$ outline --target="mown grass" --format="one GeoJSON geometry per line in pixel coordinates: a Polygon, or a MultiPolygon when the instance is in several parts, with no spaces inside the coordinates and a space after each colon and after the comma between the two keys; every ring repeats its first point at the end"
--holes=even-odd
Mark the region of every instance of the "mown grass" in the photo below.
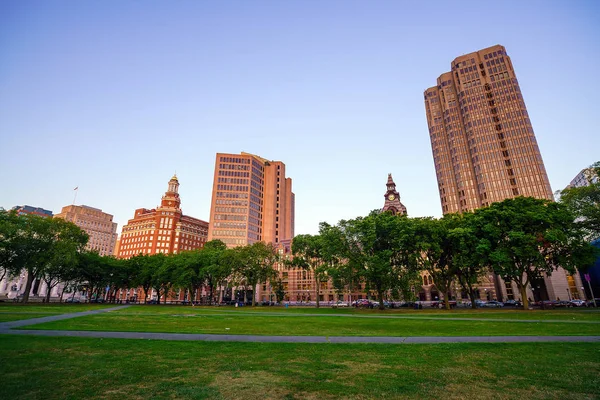
{"type": "Polygon", "coordinates": [[[592,343],[480,344],[392,345],[231,343],[180,342],[4,335],[0,343],[0,399],[109,399],[116,398],[139,399],[157,398],[188,399],[422,399],[595,399],[600,395],[600,345],[592,343]]]}
{"type": "Polygon", "coordinates": [[[247,307],[237,308],[228,306],[224,307],[200,307],[161,305],[143,305],[141,306],[132,306],[116,312],[126,314],[169,314],[205,314],[234,313],[242,315],[304,315],[308,314],[329,315],[382,316],[420,317],[427,318],[459,318],[541,320],[600,321],[600,309],[575,308],[571,309],[545,310],[494,309],[454,309],[449,311],[430,308],[416,310],[403,308],[399,309],[387,309],[382,311],[375,309],[366,309],[344,308],[334,309],[325,307],[317,309],[310,307],[247,307]]]}
{"type": "Polygon", "coordinates": [[[57,315],[52,313],[33,313],[30,312],[26,313],[0,313],[0,322],[5,322],[21,320],[36,318],[41,317],[45,317],[53,315],[57,315]]]}
{"type": "Polygon", "coordinates": [[[25,329],[113,331],[218,334],[287,335],[352,336],[491,336],[514,335],[600,335],[600,323],[585,321],[567,321],[561,322],[556,320],[533,322],[485,319],[477,320],[452,320],[448,318],[429,319],[421,318],[404,318],[396,317],[374,318],[362,316],[300,315],[274,315],[238,313],[216,313],[210,312],[186,313],[173,309],[171,314],[153,313],[138,313],[112,312],[29,326],[25,329]]]}
{"type": "Polygon", "coordinates": [[[4,313],[29,313],[52,314],[62,314],[76,312],[88,311],[106,308],[115,307],[115,305],[107,304],[79,304],[57,303],[49,303],[45,304],[41,303],[27,303],[27,304],[7,302],[8,303],[0,303],[0,315],[4,313]]]}

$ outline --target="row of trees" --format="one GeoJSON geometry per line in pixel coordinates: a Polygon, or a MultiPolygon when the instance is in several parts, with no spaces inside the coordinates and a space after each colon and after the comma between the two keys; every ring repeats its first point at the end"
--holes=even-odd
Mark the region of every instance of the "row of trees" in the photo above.
{"type": "MultiPolygon", "coordinates": [[[[363,290],[376,295],[382,308],[384,297],[409,299],[412,287],[419,287],[421,271],[427,271],[444,297],[447,308],[450,289],[458,283],[475,304],[476,286],[481,276],[492,271],[507,281],[513,281],[520,291],[523,304],[527,308],[526,288],[532,281],[553,272],[559,265],[570,272],[592,264],[596,250],[588,244],[589,239],[600,238],[600,182],[589,186],[564,190],[559,203],[522,197],[511,199],[471,212],[447,215],[440,219],[428,218],[411,218],[373,211],[369,216],[340,221],[337,225],[320,224],[319,235],[296,235],[292,245],[293,260],[281,260],[289,268],[301,268],[311,271],[315,281],[317,307],[321,283],[330,281],[338,292],[363,290]]],[[[199,288],[206,287],[212,303],[217,288],[233,286],[254,290],[258,284],[270,283],[280,302],[283,298],[283,283],[272,266],[278,261],[274,246],[261,243],[229,249],[220,241],[208,242],[203,249],[172,255],[139,255],[127,260],[104,257],[84,250],[89,237],[78,226],[60,219],[51,219],[30,215],[20,215],[0,209],[0,279],[27,271],[27,278],[22,301],[27,302],[33,281],[38,278],[46,283],[48,300],[51,291],[59,282],[66,283],[65,287],[77,288],[85,285],[91,294],[98,296],[109,287],[113,299],[119,289],[143,287],[146,299],[153,288],[160,297],[175,289],[187,291],[187,298],[194,301],[199,288]]],[[[591,172],[600,175],[600,162],[592,166],[591,172]]]]}
{"type": "MultiPolygon", "coordinates": [[[[85,252],[80,255],[81,261],[78,266],[77,280],[72,282],[74,286],[86,285],[92,298],[99,296],[109,287],[108,298],[115,298],[118,290],[132,288],[142,288],[145,302],[153,289],[156,293],[159,304],[162,296],[166,300],[171,292],[181,290],[185,291],[185,298],[191,302],[199,301],[196,296],[203,287],[207,290],[209,305],[218,297],[217,289],[232,286],[244,289],[246,299],[248,290],[252,291],[258,284],[268,282],[281,283],[273,267],[276,260],[275,247],[261,242],[229,250],[221,240],[214,240],[206,243],[203,249],[168,255],[163,254],[145,255],[141,254],[128,259],[116,259],[112,257],[102,257],[93,252],[85,252]]],[[[253,295],[251,301],[254,306],[255,299],[253,295]]]]}
{"type": "Polygon", "coordinates": [[[317,289],[320,281],[331,279],[336,289],[342,291],[362,283],[367,291],[375,293],[382,309],[384,297],[402,294],[406,298],[411,286],[416,286],[420,271],[427,271],[443,296],[447,309],[451,289],[457,282],[469,296],[474,307],[477,284],[480,278],[491,271],[516,284],[524,307],[528,307],[527,287],[531,282],[555,271],[559,266],[572,273],[593,263],[597,250],[586,241],[586,231],[581,223],[574,222],[574,215],[565,204],[525,197],[519,197],[492,204],[492,206],[461,214],[449,214],[440,219],[428,218],[411,218],[373,211],[369,216],[339,222],[335,227],[322,222],[318,235],[299,235],[294,240],[292,246],[294,256],[293,265],[312,270],[317,289]]]}
{"type": "MultiPolygon", "coordinates": [[[[209,302],[214,301],[216,288],[231,286],[244,288],[245,294],[261,283],[271,282],[278,297],[282,299],[282,283],[274,269],[277,253],[274,247],[261,242],[229,250],[222,241],[216,240],[206,243],[203,249],[168,255],[163,254],[147,255],[140,254],[129,259],[117,259],[113,257],[103,257],[93,251],[84,251],[89,236],[74,224],[61,219],[45,218],[34,215],[19,215],[12,211],[0,210],[0,281],[6,276],[12,277],[20,275],[24,270],[28,273],[22,301],[27,303],[34,280],[39,279],[46,283],[46,301],[49,301],[52,289],[59,283],[63,283],[63,293],[67,290],[73,291],[86,286],[90,298],[104,295],[114,299],[119,289],[142,288],[146,301],[152,290],[157,293],[159,302],[162,295],[166,299],[172,290],[184,290],[189,301],[196,301],[195,296],[203,286],[207,289],[209,302]]],[[[252,296],[253,306],[256,299],[252,296]]]]}

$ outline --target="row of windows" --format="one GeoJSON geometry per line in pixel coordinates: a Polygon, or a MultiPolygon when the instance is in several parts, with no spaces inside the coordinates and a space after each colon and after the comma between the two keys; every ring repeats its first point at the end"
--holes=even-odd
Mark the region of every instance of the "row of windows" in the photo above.
{"type": "Polygon", "coordinates": [[[221,156],[219,161],[223,163],[227,163],[246,164],[250,164],[250,159],[246,158],[236,157],[225,157],[221,156]]]}

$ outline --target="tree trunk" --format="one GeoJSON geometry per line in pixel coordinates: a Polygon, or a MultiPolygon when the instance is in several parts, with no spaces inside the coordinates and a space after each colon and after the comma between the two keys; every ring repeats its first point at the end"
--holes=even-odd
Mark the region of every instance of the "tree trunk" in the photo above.
{"type": "Polygon", "coordinates": [[[211,282],[209,285],[209,305],[211,305],[213,304],[214,288],[214,284],[211,282]]]}
{"type": "Polygon", "coordinates": [[[523,310],[527,310],[529,307],[529,301],[527,297],[526,290],[526,285],[523,284],[519,282],[516,282],[518,288],[521,294],[521,298],[523,309],[523,310]]]}
{"type": "Polygon", "coordinates": [[[28,269],[27,275],[27,279],[24,293],[23,294],[22,303],[27,303],[29,299],[29,294],[31,290],[32,284],[35,277],[28,269]]]}
{"type": "Polygon", "coordinates": [[[476,309],[477,308],[475,296],[475,291],[471,288],[469,288],[469,297],[471,301],[471,307],[472,309],[476,309]]]}
{"type": "Polygon", "coordinates": [[[379,304],[378,309],[381,310],[385,310],[383,295],[383,289],[382,291],[379,287],[377,291],[379,304]]]}
{"type": "Polygon", "coordinates": [[[45,302],[47,303],[51,302],[50,301],[51,292],[52,288],[48,282],[45,282],[47,286],[47,289],[45,298],[45,302]]]}
{"type": "Polygon", "coordinates": [[[320,282],[318,278],[316,273],[315,273],[316,291],[316,308],[318,309],[320,306],[320,282]]]}
{"type": "Polygon", "coordinates": [[[449,295],[449,290],[446,290],[444,293],[444,306],[446,310],[450,310],[449,295]]]}
{"type": "Polygon", "coordinates": [[[255,295],[256,293],[257,283],[252,286],[254,290],[253,289],[252,297],[252,301],[251,303],[252,307],[255,307],[255,300],[256,296],[255,295]]]}

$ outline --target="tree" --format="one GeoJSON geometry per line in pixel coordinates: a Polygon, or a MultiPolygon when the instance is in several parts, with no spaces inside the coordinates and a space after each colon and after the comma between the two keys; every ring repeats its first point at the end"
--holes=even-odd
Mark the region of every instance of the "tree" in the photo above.
{"type": "Polygon", "coordinates": [[[32,284],[36,278],[43,278],[46,270],[51,277],[47,280],[51,285],[55,285],[56,266],[62,262],[70,262],[74,254],[87,243],[87,235],[72,223],[59,219],[45,218],[31,214],[17,215],[14,211],[8,212],[0,209],[0,261],[4,270],[4,274],[9,273],[13,275],[19,274],[23,269],[27,271],[27,279],[22,301],[27,303],[32,284]]]}
{"type": "Polygon", "coordinates": [[[449,232],[456,224],[459,217],[448,215],[440,219],[428,218],[416,218],[411,221],[415,227],[414,229],[416,241],[416,258],[419,268],[426,271],[430,274],[437,289],[443,292],[445,308],[450,309],[449,299],[453,281],[454,281],[456,274],[454,263],[454,258],[457,253],[454,243],[449,236],[449,232]]]}
{"type": "Polygon", "coordinates": [[[350,268],[358,271],[365,283],[367,292],[371,290],[376,291],[380,309],[384,309],[384,295],[401,284],[401,277],[405,276],[415,269],[415,242],[411,224],[406,216],[393,215],[388,212],[380,212],[376,210],[372,212],[366,217],[361,217],[348,221],[341,221],[339,225],[345,236],[344,241],[346,247],[344,251],[350,268]]]}
{"type": "MultiPolygon", "coordinates": [[[[256,242],[254,244],[236,248],[234,250],[236,266],[235,271],[239,283],[244,283],[244,287],[250,286],[254,292],[259,283],[266,283],[269,279],[273,279],[275,275],[273,265],[276,260],[276,252],[273,245],[262,242],[256,242]]],[[[255,301],[256,297],[253,293],[252,300],[252,306],[255,306],[255,301]]]]}
{"type": "Polygon", "coordinates": [[[209,305],[214,301],[214,288],[217,286],[229,276],[231,272],[231,267],[226,258],[227,247],[225,243],[220,240],[214,240],[207,242],[201,252],[203,269],[199,271],[199,275],[204,283],[209,288],[209,305]]]}
{"type": "Polygon", "coordinates": [[[452,217],[456,223],[448,232],[448,238],[452,242],[455,252],[453,259],[453,270],[461,287],[468,295],[473,309],[477,308],[476,299],[476,287],[481,276],[490,269],[489,255],[491,251],[491,245],[490,240],[483,230],[482,219],[480,215],[476,215],[471,212],[466,212],[462,214],[453,214],[452,217]]]}
{"type": "Polygon", "coordinates": [[[47,286],[46,293],[46,302],[50,301],[51,290],[59,283],[66,280],[72,274],[72,270],[76,267],[78,260],[78,254],[83,251],[88,239],[88,235],[76,225],[61,219],[53,219],[48,221],[54,234],[54,240],[52,241],[45,261],[39,261],[43,263],[40,276],[47,286]]]}
{"type": "Polygon", "coordinates": [[[291,265],[297,268],[305,269],[313,275],[315,286],[316,308],[320,307],[320,285],[325,276],[326,269],[324,267],[324,244],[320,235],[315,235],[305,234],[294,237],[292,244],[292,251],[293,259],[291,265]]]}
{"type": "Polygon", "coordinates": [[[94,295],[97,299],[109,281],[108,277],[110,272],[110,266],[107,259],[99,255],[99,253],[95,250],[90,251],[84,251],[79,254],[77,263],[75,276],[78,276],[80,281],[87,286],[88,298],[90,301],[94,295]]]}
{"type": "Polygon", "coordinates": [[[573,215],[563,204],[527,197],[518,197],[493,204],[489,207],[476,210],[475,214],[482,217],[484,225],[482,231],[489,239],[490,245],[489,257],[494,271],[506,280],[513,280],[519,289],[524,308],[528,308],[527,287],[532,280],[541,278],[545,274],[549,275],[559,266],[572,273],[576,268],[590,265],[594,260],[595,249],[584,240],[584,233],[574,221],[573,215]]]}
{"type": "Polygon", "coordinates": [[[278,278],[273,281],[273,288],[276,298],[277,302],[280,303],[284,300],[285,296],[285,291],[283,283],[281,279],[279,278],[278,278]]]}
{"type": "Polygon", "coordinates": [[[152,288],[156,291],[157,297],[157,304],[160,304],[161,292],[164,296],[165,303],[172,280],[171,267],[171,263],[167,262],[167,256],[162,253],[158,253],[149,256],[148,258],[150,271],[152,275],[152,288]]]}
{"type": "Polygon", "coordinates": [[[587,234],[590,240],[600,239],[600,161],[592,165],[588,170],[588,179],[591,183],[587,186],[568,188],[561,192],[560,202],[566,205],[577,218],[577,223],[587,234]],[[595,175],[596,182],[592,183],[595,175]]]}

